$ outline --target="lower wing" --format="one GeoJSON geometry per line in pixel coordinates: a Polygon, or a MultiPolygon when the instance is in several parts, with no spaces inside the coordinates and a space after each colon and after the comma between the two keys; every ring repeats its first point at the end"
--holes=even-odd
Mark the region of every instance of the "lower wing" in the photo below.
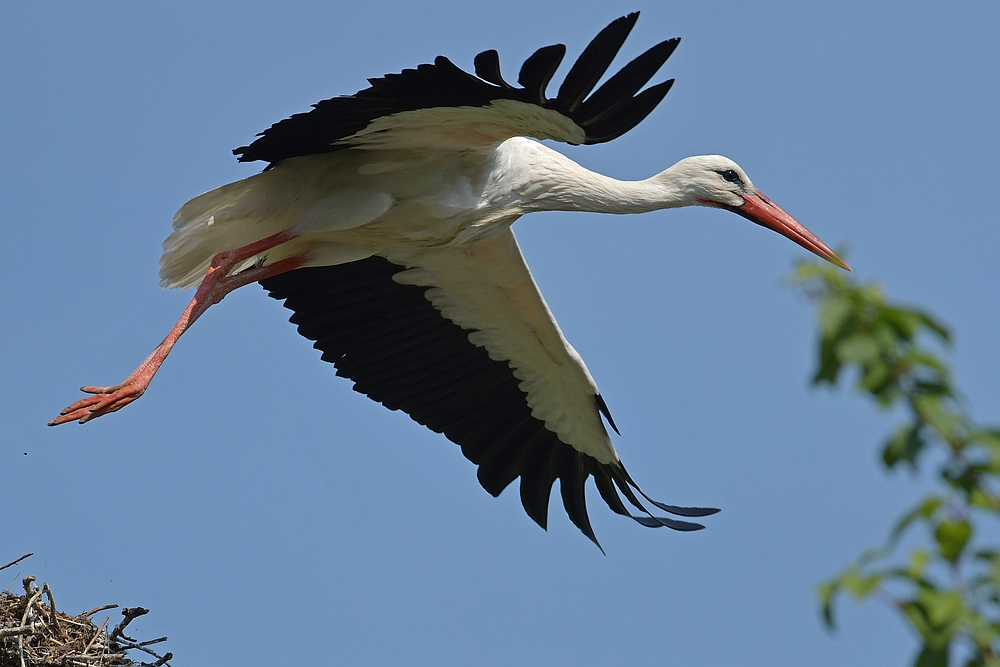
{"type": "Polygon", "coordinates": [[[585,501],[585,483],[592,475],[602,498],[612,510],[651,527],[665,526],[678,530],[697,530],[702,525],[651,515],[636,496],[636,492],[661,510],[688,517],[706,516],[718,510],[669,506],[650,499],[637,488],[618,458],[602,422],[601,412],[613,423],[586,365],[562,335],[533,279],[512,233],[508,230],[490,242],[470,247],[415,251],[407,249],[340,265],[299,269],[261,281],[267,291],[295,313],[290,319],[336,369],[338,375],[354,380],[354,389],[393,410],[401,410],[417,421],[461,446],[463,454],[478,467],[478,480],[495,497],[519,476],[521,501],[526,513],[544,529],[552,486],[558,477],[565,510],[574,524],[596,544],[585,501]],[[621,496],[642,513],[632,517],[621,496]]]}

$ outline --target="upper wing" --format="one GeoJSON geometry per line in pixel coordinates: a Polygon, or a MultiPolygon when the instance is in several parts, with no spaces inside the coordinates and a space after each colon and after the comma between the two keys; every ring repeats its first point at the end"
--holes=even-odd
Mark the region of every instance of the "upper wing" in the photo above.
{"type": "MultiPolygon", "coordinates": [[[[647,516],[633,517],[645,525],[693,531],[702,525],[648,515],[632,489],[643,495],[623,467],[602,424],[600,413],[611,416],[582,360],[564,338],[530,275],[512,233],[508,230],[493,241],[469,248],[391,253],[341,265],[299,269],[261,281],[272,297],[284,300],[300,333],[323,351],[323,360],[335,363],[339,374],[355,381],[354,389],[392,409],[398,409],[461,446],[464,455],[479,466],[478,477],[484,488],[495,496],[520,476],[520,496],[526,513],[544,528],[551,488],[558,477],[564,505],[571,520],[596,543],[585,504],[585,482],[592,475],[601,496],[614,512],[629,515],[619,493],[647,516]]],[[[703,516],[716,510],[668,506],[649,500],[661,509],[684,516],[703,516]]]]}
{"type": "Polygon", "coordinates": [[[321,101],[311,111],[280,121],[262,133],[252,144],[234,150],[240,161],[264,160],[273,164],[287,158],[332,151],[358,145],[368,148],[473,148],[495,144],[514,136],[529,136],[578,144],[603,143],[624,134],[649,114],[671,88],[672,79],[639,92],[676,48],[679,38],[661,42],[636,58],[591,94],[639,17],[637,12],[613,21],[589,44],[568,73],[555,98],[547,98],[544,91],[566,52],[563,44],[541,48],[524,62],[518,77],[519,88],[509,84],[501,76],[497,51],[482,52],[474,60],[476,76],[469,74],[441,55],[431,64],[369,80],[371,86],[355,94],[321,101]]]}

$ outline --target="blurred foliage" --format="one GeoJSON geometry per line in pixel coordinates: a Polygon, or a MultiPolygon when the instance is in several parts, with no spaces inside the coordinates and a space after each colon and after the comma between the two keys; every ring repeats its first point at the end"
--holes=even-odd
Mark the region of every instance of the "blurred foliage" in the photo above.
{"type": "Polygon", "coordinates": [[[927,312],[888,302],[877,284],[861,284],[846,273],[827,264],[803,263],[793,272],[792,283],[818,305],[820,335],[818,368],[812,381],[819,386],[853,381],[858,391],[875,401],[881,409],[904,415],[903,421],[882,446],[881,461],[889,471],[902,467],[921,474],[923,467],[933,469],[933,491],[900,517],[883,547],[868,551],[819,588],[823,619],[829,630],[835,627],[834,601],[844,592],[858,600],[876,599],[897,610],[923,643],[913,663],[915,667],[941,667],[952,665],[1000,667],[1000,548],[982,544],[984,533],[996,534],[996,522],[1000,517],[1000,498],[996,490],[1000,474],[1000,431],[979,426],[968,416],[950,371],[938,352],[951,344],[949,330],[927,312]],[[915,545],[907,556],[899,553],[903,537],[915,545]]]}

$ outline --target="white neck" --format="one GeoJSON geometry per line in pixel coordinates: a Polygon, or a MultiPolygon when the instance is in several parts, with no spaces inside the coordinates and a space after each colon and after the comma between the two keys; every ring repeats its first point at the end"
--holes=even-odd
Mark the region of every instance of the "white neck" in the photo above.
{"type": "Polygon", "coordinates": [[[510,147],[516,151],[517,160],[524,167],[510,185],[526,209],[531,211],[552,210],[583,211],[620,214],[649,212],[655,210],[691,205],[697,203],[689,192],[671,172],[672,168],[642,181],[623,181],[608,177],[586,169],[561,154],[533,141],[522,140],[510,147]]]}

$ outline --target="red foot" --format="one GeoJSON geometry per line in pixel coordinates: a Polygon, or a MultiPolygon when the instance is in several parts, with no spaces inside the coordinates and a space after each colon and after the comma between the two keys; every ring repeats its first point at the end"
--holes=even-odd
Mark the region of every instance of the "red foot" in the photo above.
{"type": "Polygon", "coordinates": [[[96,418],[119,410],[142,396],[149,383],[151,376],[144,381],[138,378],[130,378],[118,386],[106,387],[84,386],[81,390],[94,396],[87,397],[75,402],[60,412],[59,416],[48,423],[49,427],[73,421],[77,421],[82,424],[96,418]]]}

